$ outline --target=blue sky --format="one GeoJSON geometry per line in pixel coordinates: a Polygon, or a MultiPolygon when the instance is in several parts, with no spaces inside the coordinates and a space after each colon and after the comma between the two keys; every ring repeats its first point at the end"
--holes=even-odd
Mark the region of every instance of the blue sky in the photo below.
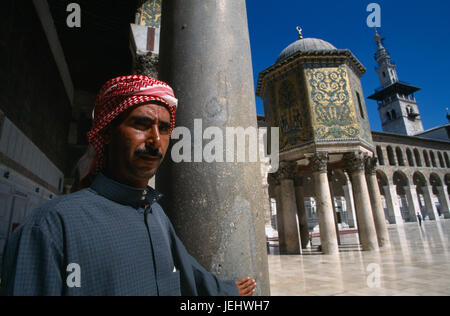
{"type": "MultiPolygon", "coordinates": [[[[380,85],[375,69],[376,63],[373,56],[376,50],[374,39],[374,30],[366,25],[366,21],[369,14],[366,10],[368,4],[375,2],[381,6],[381,26],[380,33],[386,38],[385,45],[389,51],[392,59],[397,65],[397,69],[400,80],[422,88],[416,95],[425,130],[448,122],[446,118],[446,107],[450,108],[450,0],[429,0],[425,1],[409,0],[380,0],[376,1],[354,0],[323,0],[319,1],[297,0],[247,0],[247,6],[255,85],[260,72],[274,64],[275,60],[284,48],[299,38],[296,28],[299,24],[303,29],[304,37],[320,38],[329,42],[340,49],[350,49],[367,69],[367,73],[361,78],[372,129],[381,131],[381,125],[376,102],[367,99],[380,85]]],[[[264,114],[262,100],[257,97],[257,114],[264,114]]]]}

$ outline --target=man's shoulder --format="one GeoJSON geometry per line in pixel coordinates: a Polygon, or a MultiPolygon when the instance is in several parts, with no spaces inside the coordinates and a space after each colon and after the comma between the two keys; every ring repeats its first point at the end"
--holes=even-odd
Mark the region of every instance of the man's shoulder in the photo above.
{"type": "Polygon", "coordinates": [[[90,189],[86,189],[74,193],[60,196],[41,205],[33,211],[27,219],[26,224],[36,226],[40,226],[43,222],[47,222],[52,219],[55,220],[73,212],[79,212],[87,202],[91,199],[95,198],[96,194],[90,189]]]}

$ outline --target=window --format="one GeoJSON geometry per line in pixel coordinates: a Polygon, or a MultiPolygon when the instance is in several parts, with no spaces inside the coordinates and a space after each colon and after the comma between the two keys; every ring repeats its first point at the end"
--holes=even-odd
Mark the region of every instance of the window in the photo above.
{"type": "Polygon", "coordinates": [[[441,153],[442,152],[438,152],[438,157],[440,165],[441,168],[445,168],[445,165],[443,157],[441,153]]]}
{"type": "Polygon", "coordinates": [[[364,112],[361,100],[361,97],[359,93],[357,91],[356,93],[359,106],[360,114],[362,119],[366,119],[365,118],[364,112]]]}
{"type": "Polygon", "coordinates": [[[387,149],[387,151],[389,163],[392,166],[396,166],[396,163],[395,159],[394,152],[391,146],[388,146],[387,149]]]}
{"type": "Polygon", "coordinates": [[[384,166],[385,165],[384,156],[381,146],[377,146],[376,148],[378,160],[379,160],[379,164],[382,166],[384,166]]]}
{"type": "Polygon", "coordinates": [[[431,167],[429,156],[426,150],[425,152],[424,150],[423,154],[426,166],[427,167],[431,167]]]}
{"type": "Polygon", "coordinates": [[[397,119],[397,115],[395,110],[392,110],[391,114],[392,118],[392,120],[396,120],[397,119]]]}
{"type": "Polygon", "coordinates": [[[437,165],[435,156],[434,152],[430,151],[430,155],[432,164],[433,167],[437,168],[437,165]]]}
{"type": "Polygon", "coordinates": [[[419,149],[414,149],[414,154],[417,166],[420,167],[422,167],[422,162],[419,151],[417,150],[419,149]]]}
{"type": "Polygon", "coordinates": [[[390,112],[388,112],[387,111],[386,116],[387,121],[391,121],[392,119],[390,112]]]}
{"type": "Polygon", "coordinates": [[[406,150],[408,162],[410,167],[414,167],[415,166],[414,164],[414,160],[412,152],[409,148],[406,150]]]}
{"type": "Polygon", "coordinates": [[[397,146],[396,151],[397,159],[399,167],[400,166],[405,166],[404,157],[403,159],[403,154],[402,150],[398,147],[397,146]]]}
{"type": "Polygon", "coordinates": [[[448,168],[450,168],[450,162],[449,157],[447,153],[444,153],[444,156],[447,169],[448,168]]]}

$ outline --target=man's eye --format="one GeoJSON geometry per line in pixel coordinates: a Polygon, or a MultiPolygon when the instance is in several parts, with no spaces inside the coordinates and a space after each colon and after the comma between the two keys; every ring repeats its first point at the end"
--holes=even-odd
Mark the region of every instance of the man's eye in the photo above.
{"type": "Polygon", "coordinates": [[[170,126],[165,125],[161,125],[159,128],[160,132],[163,133],[168,133],[170,130],[170,126]]]}

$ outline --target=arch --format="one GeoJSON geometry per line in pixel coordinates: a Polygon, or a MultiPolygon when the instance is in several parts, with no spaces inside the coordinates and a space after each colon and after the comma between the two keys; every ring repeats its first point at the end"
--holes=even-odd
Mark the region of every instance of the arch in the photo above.
{"type": "Polygon", "coordinates": [[[348,180],[344,172],[338,169],[336,169],[331,171],[329,177],[330,187],[332,190],[334,198],[335,197],[339,197],[346,196],[344,192],[343,187],[347,184],[348,180]]]}
{"type": "Polygon", "coordinates": [[[391,114],[392,113],[388,112],[387,111],[386,116],[387,121],[391,121],[392,119],[391,114]]]}
{"type": "Polygon", "coordinates": [[[436,158],[434,152],[430,150],[430,154],[432,165],[434,168],[437,168],[436,158]]]}
{"type": "Polygon", "coordinates": [[[409,222],[412,220],[406,194],[406,187],[409,186],[409,181],[407,177],[404,173],[400,171],[396,171],[393,175],[393,182],[396,188],[396,192],[398,197],[398,202],[399,204],[402,217],[405,222],[409,222]]]}
{"type": "Polygon", "coordinates": [[[384,192],[384,187],[388,186],[389,184],[388,178],[384,172],[380,170],[377,170],[376,173],[377,179],[379,186],[380,194],[382,195],[386,194],[384,192]]]}
{"type": "Polygon", "coordinates": [[[377,146],[376,149],[377,155],[379,162],[380,165],[383,166],[385,165],[384,155],[382,150],[381,146],[377,146]]]}
{"type": "Polygon", "coordinates": [[[407,156],[407,159],[410,167],[415,167],[414,160],[414,158],[412,152],[410,148],[407,148],[406,152],[407,156]]]}
{"type": "Polygon", "coordinates": [[[447,169],[448,168],[450,168],[450,162],[448,154],[445,152],[444,155],[444,157],[447,169]]]}
{"type": "Polygon", "coordinates": [[[387,151],[389,163],[392,166],[396,166],[396,163],[395,159],[394,152],[391,146],[388,146],[387,149],[387,151]]]}
{"type": "Polygon", "coordinates": [[[413,176],[413,181],[414,185],[422,187],[428,185],[428,183],[426,177],[420,172],[415,172],[413,176]]]}
{"type": "Polygon", "coordinates": [[[444,178],[444,182],[447,187],[447,192],[450,196],[450,174],[446,174],[444,178]]]}
{"type": "Polygon", "coordinates": [[[397,114],[395,110],[392,110],[391,115],[392,116],[392,120],[396,120],[397,118],[397,114]]]}
{"type": "Polygon", "coordinates": [[[422,162],[419,151],[416,147],[414,150],[414,153],[416,164],[418,167],[422,167],[422,162]]]}
{"type": "Polygon", "coordinates": [[[424,159],[426,166],[427,167],[431,167],[431,165],[430,161],[429,156],[426,150],[424,150],[423,153],[424,159]]]}
{"type": "Polygon", "coordinates": [[[396,154],[399,167],[400,166],[405,166],[405,162],[404,160],[403,153],[400,147],[396,147],[396,154]]]}
{"type": "Polygon", "coordinates": [[[442,153],[440,152],[438,152],[438,156],[439,162],[441,168],[445,168],[445,165],[442,153]]]}
{"type": "Polygon", "coordinates": [[[404,173],[400,171],[396,171],[393,175],[393,182],[397,187],[397,191],[398,195],[405,195],[404,187],[409,186],[409,182],[408,178],[404,173]]]}
{"type": "Polygon", "coordinates": [[[430,183],[433,187],[437,187],[442,186],[442,181],[439,176],[435,173],[431,173],[430,176],[430,183]]]}

